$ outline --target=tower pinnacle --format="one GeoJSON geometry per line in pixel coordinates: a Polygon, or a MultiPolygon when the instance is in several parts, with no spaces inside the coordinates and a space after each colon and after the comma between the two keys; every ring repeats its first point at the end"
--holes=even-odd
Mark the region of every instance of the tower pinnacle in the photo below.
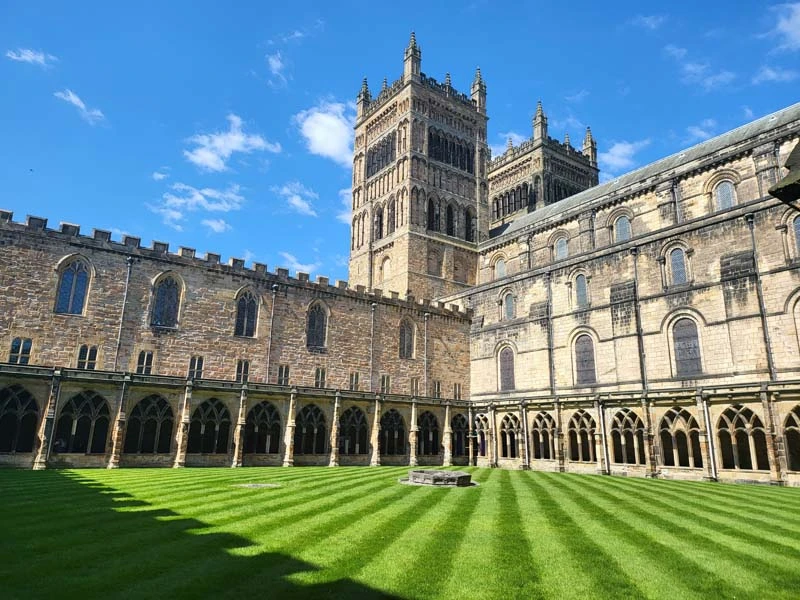
{"type": "Polygon", "coordinates": [[[418,77],[421,72],[421,51],[417,43],[414,31],[412,31],[410,37],[409,43],[404,52],[404,81],[412,77],[418,77]]]}
{"type": "Polygon", "coordinates": [[[534,140],[543,140],[547,139],[547,118],[543,109],[541,100],[538,100],[536,111],[533,121],[533,136],[534,140]]]}

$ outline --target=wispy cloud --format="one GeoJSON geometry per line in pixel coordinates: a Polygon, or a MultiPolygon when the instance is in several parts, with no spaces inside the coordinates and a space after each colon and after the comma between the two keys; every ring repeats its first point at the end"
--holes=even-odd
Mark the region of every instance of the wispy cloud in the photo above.
{"type": "Polygon", "coordinates": [[[664,53],[673,58],[677,60],[681,60],[686,56],[688,52],[686,48],[675,46],[677,45],[669,44],[664,47],[664,53]]]}
{"type": "Polygon", "coordinates": [[[651,141],[648,139],[631,142],[626,141],[614,142],[607,151],[598,153],[598,161],[602,170],[617,173],[621,171],[630,169],[636,165],[636,154],[649,145],[651,141]]]}
{"type": "Polygon", "coordinates": [[[683,141],[687,144],[705,140],[711,138],[716,132],[717,122],[713,119],[708,118],[701,121],[699,124],[691,125],[686,128],[687,134],[687,138],[683,141]]]}
{"type": "Polygon", "coordinates": [[[101,110],[96,108],[88,108],[81,98],[69,89],[62,91],[55,92],[54,96],[74,106],[78,111],[80,116],[92,126],[103,121],[105,117],[101,110]]]}
{"type": "Polygon", "coordinates": [[[720,70],[713,68],[707,61],[688,60],[688,50],[684,48],[670,44],[664,47],[664,53],[678,63],[681,74],[681,81],[686,84],[700,86],[706,93],[722,87],[732,82],[736,77],[736,73],[724,69],[720,70]]]}
{"type": "Polygon", "coordinates": [[[178,231],[183,231],[183,226],[179,223],[185,219],[184,213],[176,209],[164,206],[146,204],[146,207],[152,212],[162,217],[162,222],[166,225],[178,231]]]}
{"type": "Polygon", "coordinates": [[[227,162],[234,153],[247,154],[258,151],[265,151],[273,153],[281,153],[281,144],[270,142],[260,135],[245,133],[242,128],[242,119],[233,113],[226,116],[230,126],[227,131],[208,134],[198,134],[191,137],[188,141],[196,146],[192,149],[184,150],[183,154],[192,163],[204,170],[214,172],[224,171],[228,169],[227,162]]]}
{"type": "Polygon", "coordinates": [[[517,146],[528,139],[526,136],[514,131],[509,131],[503,132],[497,134],[498,143],[489,145],[493,157],[495,158],[505,153],[507,149],[508,141],[510,139],[513,145],[517,146]]]}
{"type": "Polygon", "coordinates": [[[354,105],[341,103],[323,101],[315,107],[302,111],[294,116],[294,121],[297,125],[310,153],[328,158],[344,167],[351,167],[353,151],[352,147],[355,118],[354,105]]]}
{"type": "Polygon", "coordinates": [[[267,44],[271,45],[292,43],[293,42],[299,42],[324,30],[325,25],[325,21],[321,19],[317,19],[314,23],[309,26],[293,29],[289,31],[278,35],[268,40],[267,44]]]}
{"type": "Polygon", "coordinates": [[[39,51],[23,48],[19,48],[15,51],[11,50],[6,51],[5,56],[11,60],[18,62],[33,64],[46,68],[52,66],[52,63],[57,62],[58,58],[56,56],[39,51]]]}
{"type": "Polygon", "coordinates": [[[301,263],[293,254],[286,252],[279,252],[280,256],[283,258],[290,270],[298,271],[308,273],[312,273],[318,269],[321,265],[321,262],[307,263],[301,263]]]}
{"type": "Polygon", "coordinates": [[[752,83],[756,85],[769,82],[789,82],[798,78],[798,72],[790,69],[785,69],[778,67],[762,66],[752,79],[752,83]]]}
{"type": "Polygon", "coordinates": [[[288,81],[287,75],[285,74],[286,64],[281,51],[277,51],[266,55],[267,66],[271,76],[268,80],[269,85],[276,87],[281,87],[286,85],[288,81]]]}
{"type": "Polygon", "coordinates": [[[753,111],[750,107],[745,105],[742,108],[744,116],[747,119],[753,119],[754,115],[753,111]]]}
{"type": "Polygon", "coordinates": [[[151,176],[153,180],[157,181],[161,181],[169,177],[169,173],[165,172],[170,169],[167,167],[161,167],[161,168],[153,172],[151,176]]]}
{"type": "Polygon", "coordinates": [[[205,219],[201,221],[201,224],[207,227],[211,231],[215,233],[222,233],[231,229],[231,225],[223,219],[219,218],[220,219],[205,219]]]}
{"type": "Polygon", "coordinates": [[[581,89],[581,90],[573,94],[565,96],[565,99],[567,102],[578,103],[585,99],[591,93],[585,89],[581,89]]]}
{"type": "Polygon", "coordinates": [[[637,15],[628,22],[632,25],[653,31],[659,29],[667,20],[667,16],[663,15],[637,15]]]}
{"type": "Polygon", "coordinates": [[[312,202],[318,199],[318,194],[297,181],[293,181],[280,186],[273,187],[272,191],[280,196],[285,200],[288,207],[295,212],[309,216],[316,217],[317,213],[314,209],[312,202]]]}
{"type": "Polygon", "coordinates": [[[338,194],[340,202],[341,208],[336,216],[337,220],[349,226],[352,221],[352,192],[351,188],[345,188],[339,190],[338,194]]]}
{"type": "MultiPolygon", "coordinates": [[[[181,222],[185,220],[187,212],[201,211],[223,213],[240,210],[245,200],[240,191],[240,186],[234,184],[225,189],[205,188],[197,188],[180,182],[176,182],[170,186],[169,190],[162,195],[162,202],[158,205],[146,204],[147,208],[152,212],[161,216],[163,223],[179,231],[183,230],[181,222]]],[[[218,232],[224,231],[225,229],[216,230],[214,226],[221,227],[220,222],[225,223],[220,219],[216,219],[214,225],[209,224],[213,221],[209,219],[201,222],[211,229],[218,232]]]]}
{"type": "Polygon", "coordinates": [[[776,16],[776,22],[773,28],[768,35],[777,39],[778,43],[777,50],[793,51],[800,50],[800,2],[780,4],[769,8],[776,16]]]}

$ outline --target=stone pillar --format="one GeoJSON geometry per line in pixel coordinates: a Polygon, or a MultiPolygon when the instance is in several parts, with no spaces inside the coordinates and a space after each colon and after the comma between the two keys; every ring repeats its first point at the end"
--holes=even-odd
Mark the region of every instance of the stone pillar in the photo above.
{"type": "Polygon", "coordinates": [[[233,455],[231,468],[242,467],[243,461],[244,438],[246,423],[246,418],[248,401],[247,400],[247,384],[245,383],[241,388],[237,422],[234,430],[233,445],[233,455]]]}
{"type": "Polygon", "coordinates": [[[408,440],[409,446],[409,466],[418,466],[417,455],[417,437],[418,433],[417,416],[417,405],[416,401],[412,399],[411,416],[411,421],[409,429],[409,436],[408,440]]]}
{"type": "MultiPolygon", "coordinates": [[[[644,434],[645,450],[645,461],[647,472],[647,476],[655,478],[658,474],[658,463],[656,459],[656,447],[660,448],[660,440],[654,433],[653,425],[652,404],[644,395],[641,399],[642,412],[645,418],[645,430],[644,434]]],[[[690,443],[690,440],[686,440],[690,443]]]]}
{"type": "Polygon", "coordinates": [[[376,396],[374,410],[375,411],[370,439],[371,451],[370,466],[380,466],[380,449],[379,445],[380,433],[381,405],[381,400],[380,396],[376,396]]]}
{"type": "Polygon", "coordinates": [[[287,423],[284,438],[284,454],[282,464],[285,467],[293,466],[294,441],[294,437],[296,413],[296,400],[297,392],[296,388],[292,388],[290,394],[289,407],[287,417],[287,423]]]}
{"type": "Polygon", "coordinates": [[[186,450],[187,450],[189,429],[190,421],[192,393],[193,389],[191,379],[186,384],[179,417],[179,421],[176,430],[176,453],[173,468],[180,468],[185,466],[186,450]]]}
{"type": "Polygon", "coordinates": [[[496,422],[496,413],[494,404],[489,404],[489,419],[490,455],[490,466],[494,467],[498,467],[498,456],[496,422]]]}
{"type": "Polygon", "coordinates": [[[41,470],[46,469],[49,458],[53,440],[55,424],[60,396],[61,374],[60,370],[54,370],[51,381],[51,385],[46,404],[43,411],[44,417],[40,424],[38,435],[38,445],[33,465],[33,470],[41,470]]]}
{"type": "Polygon", "coordinates": [[[468,461],[469,465],[474,466],[476,465],[475,447],[475,435],[473,410],[471,406],[468,409],[468,451],[468,461]]]}
{"type": "Polygon", "coordinates": [[[527,416],[527,404],[521,401],[519,409],[522,428],[521,434],[523,437],[522,458],[523,456],[523,469],[527,470],[530,469],[531,460],[530,453],[530,449],[529,430],[527,416]]]}
{"type": "Polygon", "coordinates": [[[123,380],[119,396],[117,416],[112,431],[110,456],[107,466],[108,469],[118,468],[122,451],[124,437],[126,426],[126,417],[127,399],[129,390],[130,378],[127,374],[123,380]]]}
{"type": "Polygon", "coordinates": [[[602,402],[595,401],[595,408],[599,432],[595,430],[595,456],[597,463],[597,470],[599,474],[610,474],[610,466],[608,465],[606,452],[608,447],[607,442],[607,437],[605,419],[605,410],[602,402]]]}
{"type": "Polygon", "coordinates": [[[339,431],[339,414],[341,397],[341,393],[337,389],[335,396],[330,436],[330,449],[329,466],[332,467],[339,466],[339,447],[338,443],[339,431]]]}
{"type": "Polygon", "coordinates": [[[561,403],[556,399],[554,403],[556,415],[556,428],[557,426],[556,434],[555,449],[558,471],[561,472],[565,472],[564,436],[563,434],[562,417],[561,403]]]}
{"type": "Polygon", "coordinates": [[[450,419],[450,402],[445,402],[445,420],[443,434],[443,466],[452,466],[452,429],[450,419]]]}
{"type": "MultiPolygon", "coordinates": [[[[779,439],[777,435],[774,420],[772,401],[777,393],[773,393],[771,398],[766,389],[766,386],[762,386],[760,397],[765,419],[767,452],[770,468],[770,482],[774,485],[784,485],[785,483],[782,474],[782,468],[781,453],[779,449],[779,439]]],[[[756,456],[753,452],[753,461],[755,464],[756,456]]],[[[753,440],[752,435],[749,439],[753,440]]]]}
{"type": "Polygon", "coordinates": [[[695,399],[697,410],[697,418],[699,430],[699,440],[705,473],[703,479],[709,481],[716,481],[716,457],[714,451],[712,427],[707,417],[708,405],[707,399],[702,397],[702,392],[698,389],[695,395],[695,399]]]}

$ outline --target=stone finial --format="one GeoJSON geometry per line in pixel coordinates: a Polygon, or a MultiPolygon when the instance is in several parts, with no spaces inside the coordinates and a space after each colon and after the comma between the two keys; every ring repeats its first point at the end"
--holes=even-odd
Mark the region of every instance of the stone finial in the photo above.
{"type": "Polygon", "coordinates": [[[368,96],[370,92],[369,91],[368,82],[367,77],[363,77],[360,93],[368,96]]]}
{"type": "Polygon", "coordinates": [[[445,84],[446,86],[450,86],[452,85],[451,80],[451,76],[449,72],[447,72],[445,78],[445,84]]]}
{"type": "Polygon", "coordinates": [[[478,66],[476,69],[475,75],[473,83],[482,83],[483,81],[480,67],[478,66]]]}
{"type": "Polygon", "coordinates": [[[388,82],[386,77],[384,77],[382,83],[381,92],[383,92],[387,90],[388,88],[388,82]]]}
{"type": "Polygon", "coordinates": [[[544,113],[541,100],[538,100],[537,102],[536,115],[537,117],[542,116],[543,116],[544,113]]]}
{"type": "Polygon", "coordinates": [[[512,149],[513,147],[513,141],[511,137],[508,137],[507,142],[507,148],[506,146],[507,151],[512,149]]]}
{"type": "Polygon", "coordinates": [[[417,43],[415,35],[415,32],[412,30],[410,34],[410,38],[408,48],[412,49],[417,47],[417,43]]]}
{"type": "Polygon", "coordinates": [[[571,146],[569,134],[568,132],[565,133],[564,144],[566,146],[571,146]]]}
{"type": "Polygon", "coordinates": [[[584,141],[584,143],[590,143],[593,139],[590,127],[587,126],[584,141]]]}

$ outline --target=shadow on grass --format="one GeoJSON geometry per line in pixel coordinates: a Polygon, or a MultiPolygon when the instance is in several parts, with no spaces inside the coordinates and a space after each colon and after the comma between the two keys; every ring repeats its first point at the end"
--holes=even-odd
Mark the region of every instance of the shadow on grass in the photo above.
{"type": "Polygon", "coordinates": [[[148,504],[106,486],[85,480],[75,473],[56,471],[0,471],[0,495],[5,505],[0,514],[0,576],[3,598],[139,597],[241,597],[260,596],[290,598],[400,598],[365,586],[347,578],[325,583],[300,585],[290,579],[292,575],[319,570],[314,566],[282,553],[258,553],[248,556],[236,556],[231,551],[241,549],[257,550],[248,538],[225,533],[212,532],[207,524],[148,504]]]}

